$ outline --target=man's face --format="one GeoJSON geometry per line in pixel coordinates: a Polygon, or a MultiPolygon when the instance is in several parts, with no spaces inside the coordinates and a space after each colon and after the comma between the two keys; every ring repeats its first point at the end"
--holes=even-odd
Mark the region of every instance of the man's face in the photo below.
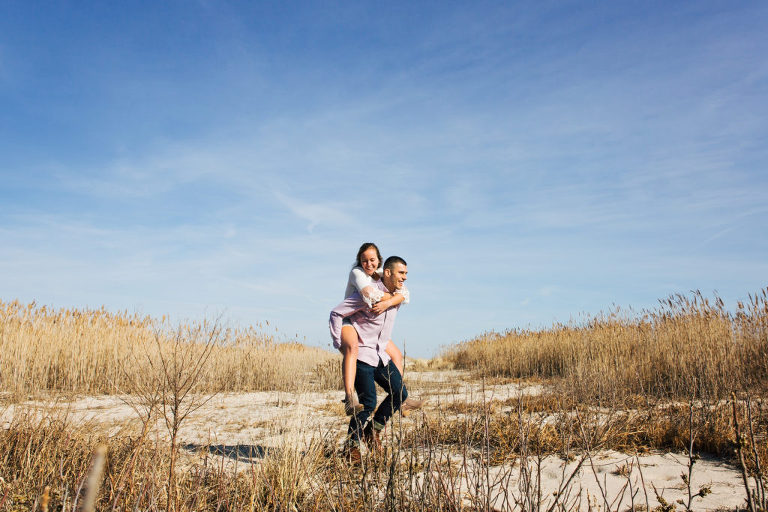
{"type": "Polygon", "coordinates": [[[385,286],[392,291],[402,288],[403,285],[407,278],[407,266],[401,263],[396,263],[391,268],[385,269],[383,277],[385,286]]]}

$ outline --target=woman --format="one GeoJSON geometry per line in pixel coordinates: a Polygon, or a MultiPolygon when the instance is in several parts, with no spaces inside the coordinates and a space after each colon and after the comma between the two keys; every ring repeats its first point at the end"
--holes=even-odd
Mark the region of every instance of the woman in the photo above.
{"type": "MultiPolygon", "coordinates": [[[[373,243],[363,243],[357,253],[356,262],[349,274],[347,285],[345,292],[345,299],[357,291],[375,314],[380,314],[392,307],[404,303],[409,303],[409,292],[406,286],[392,294],[385,292],[374,286],[374,282],[380,279],[381,275],[382,258],[378,247],[373,243]]],[[[346,414],[351,415],[360,411],[363,407],[358,401],[354,388],[358,350],[358,335],[354,327],[349,319],[344,319],[341,334],[341,345],[340,350],[343,356],[342,367],[342,372],[345,394],[344,404],[346,414]]],[[[402,376],[404,373],[404,358],[401,352],[390,339],[385,349],[402,376]]],[[[401,412],[405,417],[411,411],[422,407],[422,401],[408,397],[401,407],[401,412]]]]}

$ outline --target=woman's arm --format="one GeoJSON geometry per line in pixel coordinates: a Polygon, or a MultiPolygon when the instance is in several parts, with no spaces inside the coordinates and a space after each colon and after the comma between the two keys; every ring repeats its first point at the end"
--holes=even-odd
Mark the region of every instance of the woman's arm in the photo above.
{"type": "Polygon", "coordinates": [[[391,307],[396,306],[402,303],[409,303],[409,290],[404,286],[401,290],[396,290],[394,294],[384,293],[380,301],[376,303],[372,306],[372,311],[377,315],[382,313],[391,307]]]}
{"type": "Polygon", "coordinates": [[[358,292],[366,303],[370,306],[372,306],[381,300],[384,293],[372,284],[372,278],[366,275],[364,271],[359,267],[355,267],[350,271],[349,282],[358,292]]]}
{"type": "Polygon", "coordinates": [[[409,304],[409,291],[405,285],[400,289],[396,290],[393,294],[384,291],[381,300],[389,300],[393,298],[400,298],[395,305],[402,303],[409,304]]]}

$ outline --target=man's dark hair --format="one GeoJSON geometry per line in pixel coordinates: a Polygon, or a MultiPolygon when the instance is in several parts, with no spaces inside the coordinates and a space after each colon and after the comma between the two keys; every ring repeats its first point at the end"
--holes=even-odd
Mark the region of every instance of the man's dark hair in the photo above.
{"type": "Polygon", "coordinates": [[[386,269],[392,269],[395,265],[399,263],[404,265],[407,266],[407,264],[405,260],[398,256],[390,256],[385,260],[383,268],[386,269]]]}

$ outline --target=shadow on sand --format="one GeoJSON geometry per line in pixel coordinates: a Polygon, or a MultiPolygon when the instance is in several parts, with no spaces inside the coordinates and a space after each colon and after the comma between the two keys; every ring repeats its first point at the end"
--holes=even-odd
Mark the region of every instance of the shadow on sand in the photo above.
{"type": "Polygon", "coordinates": [[[238,445],[214,445],[186,444],[181,447],[189,452],[196,452],[207,449],[211,455],[216,455],[230,458],[239,461],[251,461],[254,459],[262,459],[272,451],[272,449],[258,445],[236,444],[238,445]]]}

